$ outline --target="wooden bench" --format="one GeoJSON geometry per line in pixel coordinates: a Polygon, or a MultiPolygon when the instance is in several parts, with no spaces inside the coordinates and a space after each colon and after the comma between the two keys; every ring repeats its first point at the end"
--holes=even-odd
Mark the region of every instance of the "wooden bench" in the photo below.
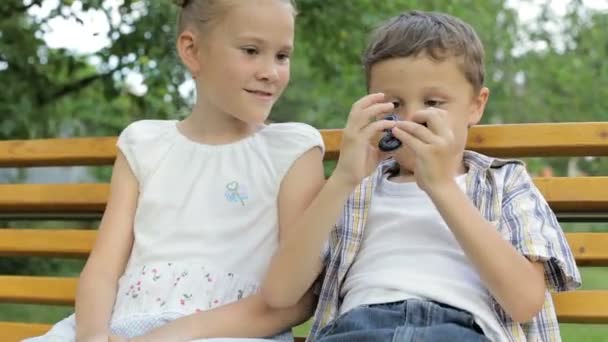
{"type": "MultiPolygon", "coordinates": [[[[472,127],[468,148],[493,156],[505,157],[560,156],[608,156],[608,123],[563,123],[555,124],[489,125],[472,127]]],[[[0,216],[14,220],[32,218],[64,218],[99,217],[103,212],[108,192],[108,184],[0,184],[0,216]]],[[[0,167],[72,166],[77,165],[112,165],[116,151],[114,137],[96,138],[58,139],[0,142],[0,167]]],[[[608,177],[549,177],[534,180],[559,218],[564,221],[608,221],[608,177]]],[[[0,255],[86,258],[95,238],[95,230],[45,229],[19,229],[3,226],[0,230],[0,255]]],[[[0,275],[0,302],[73,305],[77,279],[62,277],[0,275]]],[[[604,290],[566,292],[554,295],[560,322],[583,323],[608,323],[608,291],[604,290]]],[[[579,266],[608,266],[608,233],[568,233],[566,234],[579,266]]],[[[0,322],[0,341],[15,341],[25,337],[44,333],[51,325],[44,323],[0,322]]],[[[322,130],[327,149],[326,160],[337,160],[341,134],[340,130],[322,130]]]]}

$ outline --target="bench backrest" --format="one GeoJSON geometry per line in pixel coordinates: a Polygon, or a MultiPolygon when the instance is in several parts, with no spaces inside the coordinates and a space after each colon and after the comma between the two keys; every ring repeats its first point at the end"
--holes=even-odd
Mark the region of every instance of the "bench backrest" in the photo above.
{"type": "MultiPolygon", "coordinates": [[[[608,156],[608,123],[562,123],[554,124],[483,125],[471,129],[467,148],[489,155],[499,157],[537,157],[608,156]]],[[[47,218],[82,218],[99,217],[104,209],[108,192],[108,184],[0,184],[0,219],[47,218]]],[[[76,166],[87,165],[112,165],[116,154],[116,137],[7,141],[0,142],[0,167],[76,166]]],[[[608,176],[560,177],[534,178],[535,182],[561,221],[608,221],[608,176]]],[[[0,227],[0,255],[86,258],[92,246],[96,234],[94,230],[51,229],[29,229],[0,227]]],[[[0,275],[0,302],[73,305],[77,278],[57,277],[0,275]]],[[[560,322],[591,323],[608,323],[608,290],[594,290],[558,294],[554,295],[560,322]]],[[[579,266],[608,266],[608,233],[567,233],[567,238],[579,266]]],[[[0,338],[8,341],[45,332],[49,325],[0,322],[0,338]]],[[[341,139],[341,130],[322,130],[327,152],[326,160],[337,160],[341,139]]]]}

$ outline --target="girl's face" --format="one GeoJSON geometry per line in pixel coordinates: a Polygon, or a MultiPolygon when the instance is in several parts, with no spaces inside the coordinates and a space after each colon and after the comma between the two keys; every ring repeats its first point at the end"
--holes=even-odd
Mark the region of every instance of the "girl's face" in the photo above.
{"type": "Polygon", "coordinates": [[[289,3],[278,0],[229,1],[225,12],[211,24],[207,30],[201,35],[198,42],[197,59],[198,69],[192,70],[197,81],[199,101],[206,110],[221,114],[226,114],[248,124],[260,124],[266,120],[272,107],[287,86],[290,76],[290,57],[293,49],[294,31],[294,18],[293,9],[289,3]]]}

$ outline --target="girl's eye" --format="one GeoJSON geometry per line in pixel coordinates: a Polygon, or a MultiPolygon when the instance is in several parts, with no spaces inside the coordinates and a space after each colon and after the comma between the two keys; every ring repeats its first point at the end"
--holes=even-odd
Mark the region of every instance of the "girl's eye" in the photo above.
{"type": "Polygon", "coordinates": [[[399,108],[400,107],[400,103],[398,101],[394,101],[392,102],[393,104],[395,109],[399,108]]]}
{"type": "Polygon", "coordinates": [[[289,60],[290,56],[291,55],[284,53],[282,53],[277,55],[277,59],[280,61],[284,61],[289,60]]]}

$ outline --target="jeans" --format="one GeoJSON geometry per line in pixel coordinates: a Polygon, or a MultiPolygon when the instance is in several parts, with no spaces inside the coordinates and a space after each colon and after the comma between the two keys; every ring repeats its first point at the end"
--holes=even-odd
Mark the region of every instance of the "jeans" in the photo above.
{"type": "Polygon", "coordinates": [[[489,341],[470,313],[453,307],[435,302],[412,299],[404,301],[383,304],[365,305],[357,307],[340,316],[319,331],[318,335],[311,340],[319,342],[360,342],[388,341],[399,342],[422,341],[474,341],[485,342],[489,341]]]}

